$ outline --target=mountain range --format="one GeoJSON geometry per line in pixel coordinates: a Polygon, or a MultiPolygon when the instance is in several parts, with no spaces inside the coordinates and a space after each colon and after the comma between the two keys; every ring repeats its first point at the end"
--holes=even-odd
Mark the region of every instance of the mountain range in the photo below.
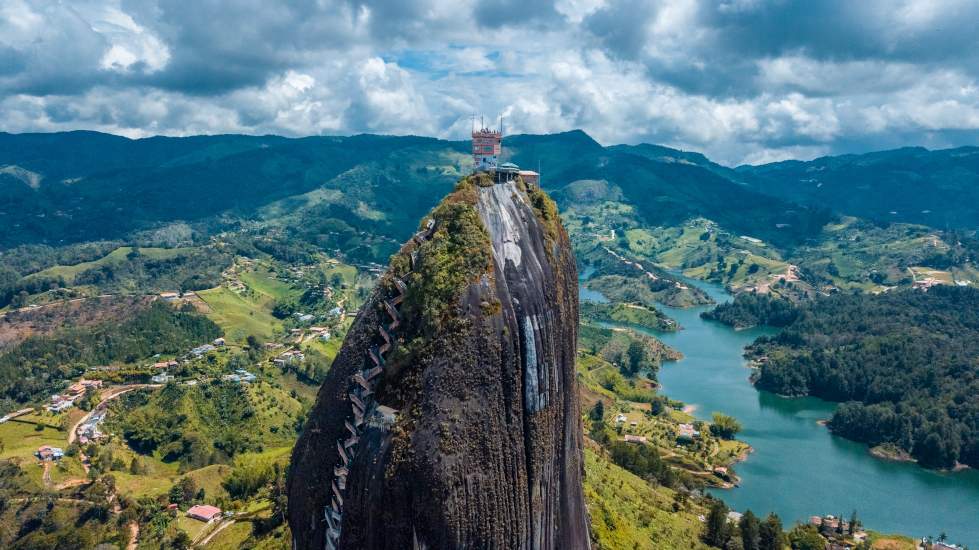
{"type": "MultiPolygon", "coordinates": [[[[80,132],[0,135],[0,248],[36,243],[59,244],[123,238],[181,222],[193,225],[229,216],[303,226],[310,219],[340,219],[354,229],[403,241],[420,218],[470,169],[469,142],[410,136],[400,137],[370,135],[299,138],[233,135],[134,139],[93,132],[80,132]]],[[[979,148],[971,147],[940,151],[911,148],[876,153],[728,168],[710,161],[702,155],[649,144],[602,146],[580,130],[551,135],[518,135],[505,137],[503,159],[542,173],[542,186],[553,194],[561,207],[578,198],[568,185],[581,181],[603,181],[620,190],[624,198],[650,226],[672,224],[700,215],[738,232],[785,246],[813,236],[828,220],[827,209],[863,218],[969,228],[979,227],[979,148]]]]}

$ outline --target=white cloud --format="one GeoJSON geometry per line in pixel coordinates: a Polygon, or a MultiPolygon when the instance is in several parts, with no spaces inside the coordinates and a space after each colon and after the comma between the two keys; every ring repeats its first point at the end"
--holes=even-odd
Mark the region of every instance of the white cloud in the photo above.
{"type": "Polygon", "coordinates": [[[829,154],[897,132],[909,144],[977,140],[979,131],[979,43],[966,33],[939,35],[936,29],[976,26],[979,10],[966,1],[904,0],[896,6],[874,2],[800,16],[805,8],[768,0],[655,0],[636,3],[595,0],[556,0],[552,7],[529,0],[519,6],[525,16],[506,19],[502,27],[484,27],[477,18],[477,1],[425,0],[413,3],[383,0],[366,5],[329,0],[306,3],[246,2],[229,11],[213,0],[149,0],[132,4],[121,0],[7,0],[0,2],[0,129],[13,132],[91,129],[133,136],[232,132],[294,136],[370,132],[465,139],[471,115],[506,116],[508,132],[543,133],[581,128],[604,144],[646,141],[698,151],[726,164],[829,154]]]}
{"type": "Polygon", "coordinates": [[[579,23],[587,16],[593,13],[605,5],[605,0],[557,0],[555,3],[555,9],[560,13],[566,17],[569,22],[574,23],[579,23]]]}

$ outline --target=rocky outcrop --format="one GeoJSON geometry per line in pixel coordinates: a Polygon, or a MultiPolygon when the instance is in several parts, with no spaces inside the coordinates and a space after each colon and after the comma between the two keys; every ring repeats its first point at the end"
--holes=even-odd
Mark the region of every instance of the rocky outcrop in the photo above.
{"type": "Polygon", "coordinates": [[[388,549],[421,548],[577,549],[589,547],[588,523],[582,492],[582,440],[575,365],[578,319],[577,276],[570,243],[553,203],[540,191],[525,192],[519,183],[480,186],[476,178],[468,178],[423,221],[421,232],[402,249],[346,337],[293,454],[289,491],[289,520],[296,548],[388,549]]]}

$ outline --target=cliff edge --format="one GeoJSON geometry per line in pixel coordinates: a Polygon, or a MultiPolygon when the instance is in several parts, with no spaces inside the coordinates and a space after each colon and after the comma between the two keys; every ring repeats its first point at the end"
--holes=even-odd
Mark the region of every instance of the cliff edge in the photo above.
{"type": "Polygon", "coordinates": [[[389,270],[359,314],[335,360],[293,454],[289,480],[289,520],[295,548],[388,549],[589,549],[588,519],[582,491],[582,439],[575,364],[578,322],[577,272],[570,242],[553,202],[540,190],[525,191],[521,183],[493,184],[484,176],[469,176],[422,221],[419,233],[394,256],[389,270]]]}

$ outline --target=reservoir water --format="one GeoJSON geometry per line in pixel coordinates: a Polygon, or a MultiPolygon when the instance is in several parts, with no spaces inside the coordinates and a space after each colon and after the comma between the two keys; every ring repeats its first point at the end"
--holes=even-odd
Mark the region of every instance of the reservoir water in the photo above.
{"type": "MultiPolygon", "coordinates": [[[[752,370],[744,365],[743,347],[760,335],[777,332],[769,327],[737,331],[718,323],[700,319],[699,313],[710,308],[664,309],[685,328],[677,333],[664,333],[629,327],[657,338],[686,355],[679,363],[665,363],[658,374],[665,395],[696,407],[693,416],[710,421],[712,411],[735,416],[745,429],[738,437],[756,449],[745,461],[735,465],[741,488],[712,491],[736,511],[750,509],[759,517],[775,511],[787,529],[797,520],[806,521],[809,516],[831,514],[848,518],[853,510],[869,529],[918,537],[948,533],[949,541],[979,549],[979,472],[972,470],[950,473],[928,470],[911,463],[901,463],[874,458],[867,452],[867,446],[833,435],[816,421],[828,419],[837,404],[810,397],[787,399],[753,388],[747,380],[752,370]]],[[[688,283],[700,287],[719,303],[731,300],[722,286],[687,279],[688,283]]],[[[594,299],[592,291],[582,288],[583,299],[594,299]]],[[[603,322],[607,326],[627,326],[603,322]]]]}

